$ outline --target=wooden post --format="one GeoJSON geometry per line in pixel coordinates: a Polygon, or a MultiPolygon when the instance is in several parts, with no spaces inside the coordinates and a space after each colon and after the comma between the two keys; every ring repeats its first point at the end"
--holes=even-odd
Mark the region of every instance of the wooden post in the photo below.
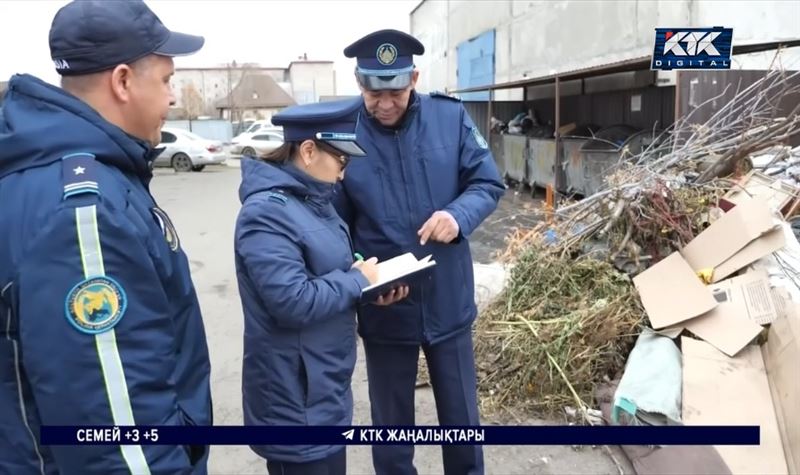
{"type": "Polygon", "coordinates": [[[492,139],[491,127],[492,121],[491,122],[492,115],[494,92],[493,88],[488,90],[489,96],[487,112],[487,129],[488,141],[490,149],[492,145],[491,139],[492,139]]]}
{"type": "Polygon", "coordinates": [[[559,129],[561,124],[560,121],[560,81],[558,76],[555,79],[555,143],[554,172],[554,188],[556,189],[550,191],[553,196],[552,210],[554,210],[557,206],[555,195],[559,189],[565,188],[563,183],[561,183],[562,176],[561,152],[560,154],[561,143],[559,129]]]}

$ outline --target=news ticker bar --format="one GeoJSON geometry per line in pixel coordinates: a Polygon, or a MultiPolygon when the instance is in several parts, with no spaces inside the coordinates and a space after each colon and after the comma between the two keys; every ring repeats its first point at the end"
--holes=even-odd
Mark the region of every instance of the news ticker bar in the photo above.
{"type": "Polygon", "coordinates": [[[496,426],[462,427],[432,426],[388,427],[366,426],[107,426],[42,426],[40,440],[43,445],[93,445],[104,444],[127,445],[760,445],[759,426],[496,426]]]}

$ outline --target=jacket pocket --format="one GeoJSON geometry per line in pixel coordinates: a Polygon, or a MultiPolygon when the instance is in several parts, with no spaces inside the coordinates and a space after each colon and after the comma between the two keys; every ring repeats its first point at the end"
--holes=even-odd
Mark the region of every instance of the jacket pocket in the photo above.
{"type": "Polygon", "coordinates": [[[398,221],[400,213],[399,206],[401,206],[398,201],[399,197],[394,193],[395,189],[387,171],[381,168],[377,168],[376,173],[378,178],[380,201],[381,211],[383,215],[383,221],[387,221],[394,222],[398,221]]]}
{"type": "Polygon", "coordinates": [[[459,194],[458,184],[459,186],[458,166],[459,158],[452,147],[440,145],[419,150],[416,155],[424,177],[425,186],[432,210],[440,210],[452,202],[459,194]]]}
{"type": "Polygon", "coordinates": [[[355,322],[350,328],[326,328],[324,333],[316,333],[323,337],[314,341],[314,346],[304,349],[301,353],[301,365],[300,375],[304,389],[303,391],[309,424],[324,425],[337,424],[346,411],[346,395],[350,385],[353,367],[355,363],[355,322]]]}
{"type": "MultiPolygon", "coordinates": [[[[204,445],[184,445],[182,449],[186,452],[192,466],[196,465],[200,461],[201,461],[208,451],[208,446],[204,445]]],[[[196,425],[192,418],[179,406],[179,410],[185,427],[186,426],[194,427],[196,425]]]]}

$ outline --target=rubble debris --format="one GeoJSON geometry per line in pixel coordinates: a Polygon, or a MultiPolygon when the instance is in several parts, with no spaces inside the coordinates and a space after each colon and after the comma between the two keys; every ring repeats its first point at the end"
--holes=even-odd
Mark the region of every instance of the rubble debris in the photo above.
{"type": "MultiPolygon", "coordinates": [[[[692,124],[691,115],[676,122],[636,155],[627,154],[606,178],[604,189],[579,201],[562,200],[555,211],[545,206],[537,212],[540,222],[532,228],[519,229],[509,238],[507,249],[499,258],[511,268],[507,287],[483,310],[475,325],[476,360],[482,411],[527,411],[542,416],[580,417],[583,423],[596,424],[597,387],[620,378],[637,336],[651,328],[686,345],[702,344],[728,363],[746,357],[766,341],[786,338],[773,335],[800,302],[800,188],[800,148],[784,145],[800,132],[800,104],[783,117],[776,117],[775,108],[787,95],[800,95],[800,72],[770,71],[760,80],[740,91],[704,124],[692,124]],[[675,282],[697,294],[694,300],[684,291],[670,294],[669,275],[659,272],[672,263],[682,269],[675,282]],[[639,284],[652,280],[650,290],[639,284]]],[[[796,441],[799,436],[785,433],[784,427],[800,427],[799,415],[791,411],[776,442],[796,441]]],[[[783,354],[782,364],[795,370],[799,367],[795,349],[783,354]]],[[[712,423],[740,423],[742,419],[720,412],[712,423]]],[[[797,401],[800,388],[781,389],[784,401],[797,401]]],[[[657,451],[646,456],[653,462],[667,453],[657,451]]],[[[679,416],[687,423],[686,406],[679,416]]],[[[789,453],[785,466],[794,464],[789,453]]]]}

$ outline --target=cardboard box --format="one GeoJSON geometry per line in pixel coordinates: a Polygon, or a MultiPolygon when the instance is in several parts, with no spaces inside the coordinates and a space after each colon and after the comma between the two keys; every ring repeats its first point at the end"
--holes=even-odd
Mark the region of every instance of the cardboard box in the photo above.
{"type": "Polygon", "coordinates": [[[759,259],[785,246],[785,240],[780,229],[780,223],[773,215],[766,201],[759,199],[752,199],[741,203],[715,222],[684,247],[680,252],[692,269],[699,271],[706,269],[713,269],[713,282],[718,282],[759,259]]]}
{"type": "MultiPolygon", "coordinates": [[[[717,306],[712,290],[705,286],[696,273],[713,268],[712,281],[716,283],[767,255],[784,247],[786,242],[784,233],[764,201],[754,199],[739,205],[719,219],[682,249],[657,263],[633,279],[653,328],[657,330],[674,326],[707,313],[717,306]]],[[[749,325],[751,331],[755,331],[755,326],[749,325]]]]}
{"type": "Polygon", "coordinates": [[[760,445],[750,446],[714,446],[733,474],[788,474],[787,462],[763,358],[760,347],[753,345],[746,347],[736,358],[730,358],[704,342],[685,337],[681,338],[683,357],[683,409],[682,418],[685,425],[760,425],[760,445]]]}
{"type": "Polygon", "coordinates": [[[637,289],[652,326],[656,330],[671,326],[708,312],[716,306],[717,302],[689,265],[677,251],[634,278],[634,284],[637,289]]]}
{"type": "Polygon", "coordinates": [[[800,313],[796,303],[792,302],[785,317],[778,318],[770,327],[766,343],[761,346],[773,403],[780,433],[789,473],[800,474],[800,313]]]}

